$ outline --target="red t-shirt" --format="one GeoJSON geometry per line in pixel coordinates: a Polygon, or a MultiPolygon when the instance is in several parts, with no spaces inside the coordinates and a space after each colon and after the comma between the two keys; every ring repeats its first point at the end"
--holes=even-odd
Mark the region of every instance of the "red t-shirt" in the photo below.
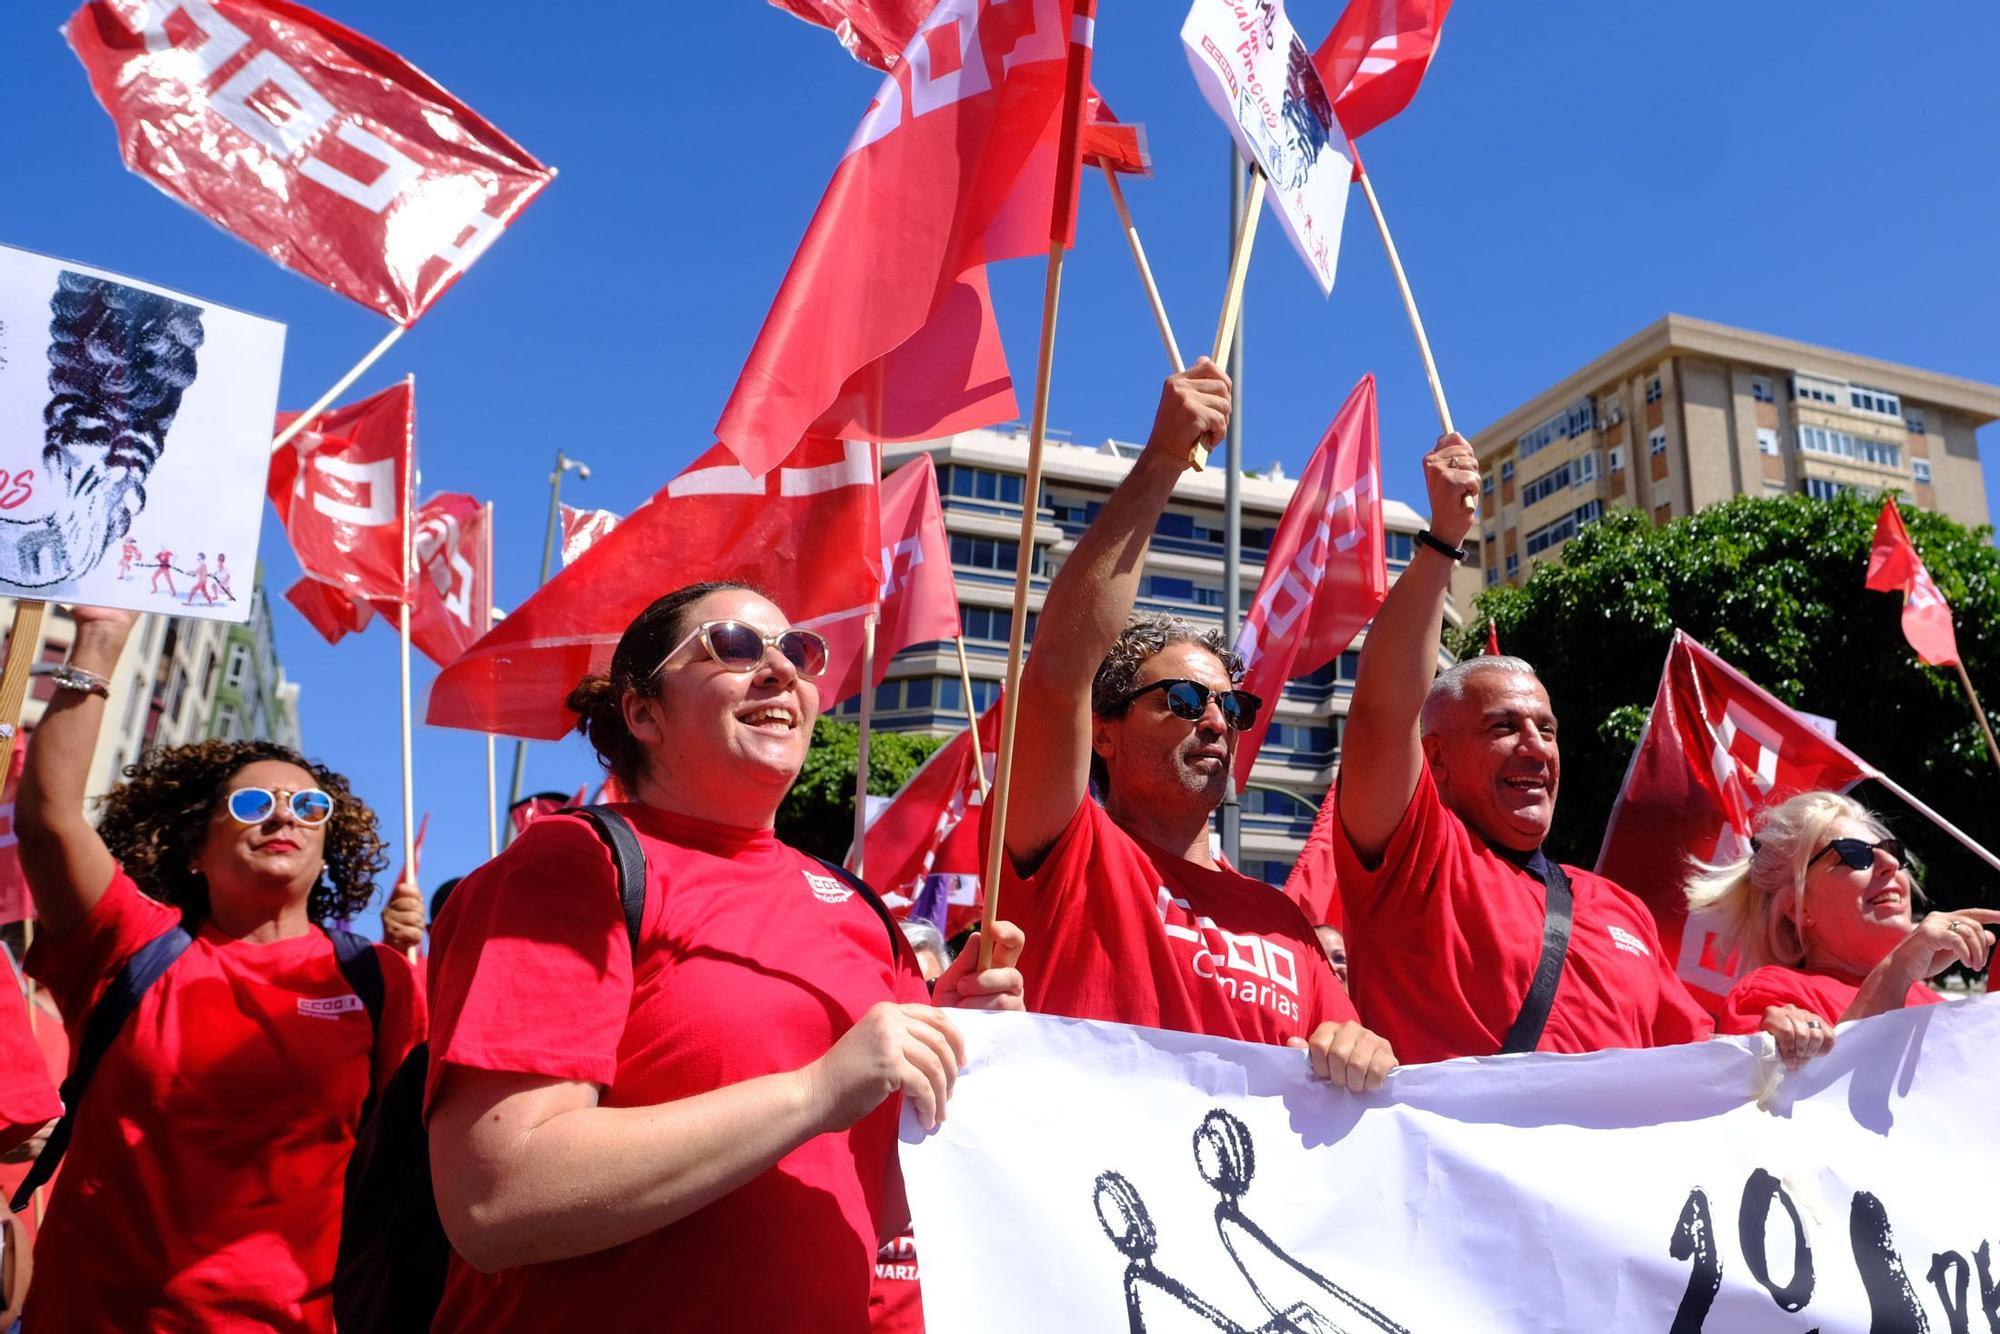
{"type": "Polygon", "coordinates": [[[1355,1013],[1298,906],[1278,889],[1229,869],[1211,870],[1142,843],[1119,827],[1096,801],[1087,797],[1032,877],[1022,878],[1005,864],[1000,908],[1027,936],[1019,967],[1024,976],[1026,1007],[1031,1011],[1282,1045],[1291,1036],[1309,1037],[1322,1022],[1354,1020],[1355,1013]]]}
{"type": "MultiPolygon", "coordinates": [[[[320,931],[265,944],[236,940],[204,924],[187,950],[146,993],[107,1052],[85,1098],[41,1234],[26,1323],[37,1330],[333,1330],[331,1292],[346,1167],[372,1078],[379,1087],[424,1033],[423,1000],[401,955],[377,945],[385,987],[379,1034],[339,970],[331,941],[320,931]]],[[[178,910],[147,897],[121,869],[83,922],[57,943],[42,936],[28,955],[28,970],[54,993],[74,1049],[97,997],[135,951],[181,920],[178,910]]]]}
{"type": "MultiPolygon", "coordinates": [[[[641,835],[650,878],[636,973],[608,850],[581,817],[538,818],[501,856],[465,878],[440,917],[430,965],[433,1027],[430,1099],[452,1065],[600,1084],[606,1106],[656,1105],[812,1063],[878,1002],[928,1000],[915,960],[866,902],[818,863],[761,831],[715,825],[629,804],[617,806],[641,835]]],[[[893,1159],[900,1100],[892,1097],[848,1131],[809,1139],[766,1173],[675,1224],[603,1252],[484,1275],[453,1258],[435,1330],[549,1329],[718,1331],[769,1330],[864,1331],[885,1181],[893,1159]]]]}
{"type": "Polygon", "coordinates": [[[925,1328],[922,1311],[919,1264],[913,1233],[908,1230],[881,1247],[876,1256],[873,1282],[869,1299],[869,1326],[872,1334],[922,1334],[925,1328]]]}
{"type": "MultiPolygon", "coordinates": [[[[1759,1032],[1766,1007],[1792,1004],[1812,1012],[1830,1024],[1836,1024],[1858,995],[1863,979],[1774,965],[1761,966],[1738,981],[1727,996],[1717,1025],[1721,1032],[1739,1035],[1759,1032]]],[[[1942,1003],[1942,996],[1919,982],[1908,989],[1904,1003],[1906,1007],[1942,1003]]]]}
{"type": "MultiPolygon", "coordinates": [[[[1350,989],[1365,1023],[1390,1041],[1400,1061],[1414,1063],[1497,1053],[1529,989],[1542,950],[1546,894],[1541,881],[1494,850],[1444,807],[1426,764],[1410,803],[1376,867],[1363,866],[1337,816],[1333,819],[1338,881],[1345,912],[1350,989]]],[[[1712,1037],[1713,1023],[1673,973],[1650,912],[1636,896],[1592,872],[1565,865],[1573,896],[1572,929],[1561,979],[1537,1051],[1575,1052],[1668,1045],[1712,1037]]]]}
{"type": "Polygon", "coordinates": [[[12,966],[0,960],[0,1153],[24,1142],[49,1121],[61,1115],[62,1108],[35,1033],[31,1028],[25,994],[6,984],[13,981],[12,966]]]}

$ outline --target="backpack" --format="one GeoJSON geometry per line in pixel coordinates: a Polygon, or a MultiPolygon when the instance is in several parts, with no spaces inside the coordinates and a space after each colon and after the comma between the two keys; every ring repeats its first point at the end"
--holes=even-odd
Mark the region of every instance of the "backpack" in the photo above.
{"type": "MultiPolygon", "coordinates": [[[[146,993],[194,942],[184,923],[177,923],[132,954],[88,1014],[70,1073],[59,1089],[65,1112],[11,1200],[11,1209],[18,1213],[27,1208],[35,1192],[52,1177],[67,1150],[82,1100],[101,1061],[146,993]]],[[[338,928],[322,928],[333,944],[339,971],[365,1007],[373,1030],[378,1033],[385,986],[379,958],[367,938],[338,928]]]]}
{"type": "MultiPolygon", "coordinates": [[[[451,1247],[438,1214],[431,1182],[429,1142],[421,1111],[429,1064],[428,1043],[415,1046],[389,1082],[360,1133],[347,1170],[340,1242],[333,1287],[336,1328],[353,1331],[428,1332],[442,1298],[451,1247]]],[[[615,866],[627,937],[636,961],[646,897],[647,860],[630,822],[608,806],[588,805],[555,812],[584,818],[608,847],[615,866]]],[[[842,866],[816,858],[871,905],[890,933],[892,954],[909,949],[878,896],[842,866]]]]}

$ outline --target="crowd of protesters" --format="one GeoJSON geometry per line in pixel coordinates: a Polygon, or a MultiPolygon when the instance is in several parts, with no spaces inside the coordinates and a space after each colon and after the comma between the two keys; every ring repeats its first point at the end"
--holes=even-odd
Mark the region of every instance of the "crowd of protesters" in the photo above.
{"type": "MultiPolygon", "coordinates": [[[[1437,671],[1447,586],[1480,484],[1471,447],[1450,435],[1424,460],[1431,522],[1364,641],[1334,793],[1341,931],[1215,856],[1208,830],[1261,701],[1238,687],[1242,665],[1216,631],[1133,611],[1150,538],[1196,443],[1219,441],[1230,416],[1231,384],[1207,359],[1168,380],[1147,446],[1050,584],[1023,678],[998,923],[987,968],[976,936],[956,953],[923,923],[894,921],[869,886],[778,839],[773,818],[807,758],[828,645],[753,587],[710,582],[667,592],[626,627],[606,672],[578,682],[567,703],[628,802],[545,817],[433,901],[431,950],[420,975],[394,946],[423,938],[423,905],[405,891],[382,914],[387,947],[327,927],[367,907],[385,861],[373,814],[338,773],[272,744],[214,742],[150,751],[88,817],[84,782],[132,614],[79,608],[76,641],[21,778],[15,824],[40,927],[24,964],[58,1006],[74,1054],[59,1104],[17,1006],[0,1023],[0,1153],[35,1158],[30,1187],[52,1178],[23,1328],[328,1331],[366,1230],[364,1178],[393,1162],[436,1235],[437,1271],[387,1328],[921,1330],[917,1259],[895,1147],[901,1109],[929,1128],[943,1120],[965,1056],[952,1009],[1020,1009],[1296,1047],[1331,1090],[1375,1092],[1399,1062],[1705,1041],[1719,1026],[1677,980],[1648,908],[1616,883],[1543,855],[1561,784],[1556,708],[1527,661],[1489,656],[1437,671]]],[[[1840,794],[1810,792],[1765,812],[1744,859],[1690,869],[1689,902],[1724,916],[1752,967],[1723,1005],[1722,1032],[1770,1034],[1788,1064],[1825,1052],[1839,1023],[1937,999],[1923,982],[1949,965],[1985,966],[1998,913],[1914,913],[1908,858],[1878,818],[1840,794]]]]}

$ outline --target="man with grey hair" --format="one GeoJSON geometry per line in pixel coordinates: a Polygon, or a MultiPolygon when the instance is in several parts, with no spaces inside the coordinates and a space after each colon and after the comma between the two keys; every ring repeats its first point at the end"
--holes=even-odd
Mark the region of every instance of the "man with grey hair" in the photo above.
{"type": "Polygon", "coordinates": [[[1650,911],[1630,892],[1583,869],[1553,864],[1541,851],[1553,818],[1561,770],[1556,720],[1546,691],[1529,663],[1515,657],[1475,657],[1436,674],[1449,577],[1470,527],[1481,481],[1470,444],[1452,433],[1424,461],[1432,517],[1413,558],[1387,597],[1365,640],[1343,740],[1333,844],[1348,943],[1352,994],[1363,1018],[1412,1062],[1528,1050],[1571,1052],[1671,1044],[1710,1037],[1713,1024],[1673,975],[1650,911]]]}
{"type": "Polygon", "coordinates": [[[1280,891],[1217,862],[1209,846],[1209,822],[1229,786],[1238,734],[1252,723],[1262,702],[1235,687],[1242,666],[1218,631],[1165,615],[1132,616],[1148,544],[1197,443],[1219,441],[1228,423],[1230,382],[1207,358],[1167,380],[1150,441],[1050,585],[1021,683],[1001,896],[1028,941],[1020,961],[1030,1010],[1306,1048],[1314,1071],[1355,1091],[1376,1088],[1395,1062],[1388,1045],[1360,1025],[1300,909],[1280,891]],[[1088,793],[1094,778],[1102,804],[1088,793]]]}

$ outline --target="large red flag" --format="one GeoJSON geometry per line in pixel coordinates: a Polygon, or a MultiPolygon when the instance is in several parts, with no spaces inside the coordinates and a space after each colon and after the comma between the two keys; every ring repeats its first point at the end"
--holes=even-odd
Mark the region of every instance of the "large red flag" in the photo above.
{"type": "Polygon", "coordinates": [[[126,166],[286,266],[405,325],[415,321],[554,176],[554,172],[396,54],[304,7],[275,0],[93,0],[77,10],[64,30],[99,99],[115,121],[126,166]]]}
{"type": "MultiPolygon", "coordinates": [[[[414,464],[414,394],[412,381],[407,380],[371,397],[324,413],[272,456],[266,489],[304,573],[355,599],[398,602],[405,596],[405,548],[414,464]]],[[[298,414],[278,414],[280,431],[298,414]]]]}
{"type": "MultiPolygon", "coordinates": [[[[932,458],[922,453],[880,482],[880,518],[882,582],[879,592],[874,667],[868,688],[883,683],[892,654],[910,645],[952,639],[961,632],[960,616],[932,458]]],[[[862,691],[863,615],[851,615],[816,627],[829,640],[830,666],[819,690],[823,709],[862,691]]]]}
{"type": "Polygon", "coordinates": [[[1866,588],[1879,591],[1900,591],[1904,596],[1902,627],[1907,641],[1923,661],[1936,667],[1960,663],[1950,607],[1936,587],[1911,542],[1893,497],[1885,497],[1876,527],[1866,575],[1866,588]]]}
{"type": "MultiPolygon", "coordinates": [[[[969,728],[960,732],[932,756],[869,822],[865,832],[865,866],[870,883],[880,888],[888,905],[901,914],[913,914],[932,920],[947,937],[977,922],[981,907],[979,888],[984,852],[978,812],[983,800],[980,772],[973,767],[969,728]]],[[[979,717],[979,734],[984,780],[991,783],[1001,706],[996,702],[979,717]]]]}
{"type": "Polygon", "coordinates": [[[1313,924],[1327,924],[1340,929],[1343,925],[1342,902],[1338,890],[1334,842],[1334,823],[1339,819],[1335,794],[1330,790],[1324,797],[1311,829],[1284,887],[1284,893],[1295,901],[1313,924]]]}
{"type": "Polygon", "coordinates": [[[762,587],[796,623],[828,618],[872,605],[881,581],[876,474],[870,445],[810,436],[776,470],[754,478],[718,444],[543,586],[438,675],[426,714],[429,723],[542,739],[561,738],[575,722],[562,700],[586,673],[605,670],[627,624],[654,599],[684,585],[707,580],[738,580],[762,587]]]}
{"type": "Polygon", "coordinates": [[[1314,56],[1314,62],[1341,126],[1350,139],[1356,139],[1402,111],[1411,100],[1433,59],[1451,0],[1351,0],[1314,56]]]}
{"type": "Polygon", "coordinates": [[[1684,894],[1693,859],[1720,864],[1745,854],[1756,814],[1807,790],[1844,790],[1878,771],[1684,633],[1676,631],[1647,725],[1611,814],[1595,870],[1642,897],[1658,919],[1662,943],[1676,957],[1678,974],[1694,996],[1712,1010],[1719,1006],[1739,973],[1738,961],[1718,921],[1708,914],[1688,915],[1684,894]]]}
{"type": "Polygon", "coordinates": [[[1089,0],[938,0],[870,105],[816,212],[716,428],[717,438],[756,476],[768,471],[807,433],[885,441],[929,438],[986,425],[1018,415],[982,271],[986,263],[1047,250],[1051,199],[1067,200],[1063,244],[1073,233],[1074,163],[1058,162],[1072,15],[1088,12],[1089,0]]]}
{"type": "MultiPolygon", "coordinates": [[[[24,767],[28,739],[23,737],[16,740],[4,781],[4,791],[0,793],[0,925],[35,917],[33,904],[19,859],[17,835],[15,829],[16,794],[24,767]]],[[[5,987],[0,985],[0,999],[4,999],[5,987]]],[[[0,982],[7,980],[5,973],[0,973],[0,982]]]]}
{"type": "Polygon", "coordinates": [[[1255,726],[1239,738],[1235,764],[1236,782],[1246,782],[1287,680],[1315,672],[1343,652],[1380,607],[1387,590],[1374,380],[1365,375],[1341,408],[1310,459],[1273,538],[1260,582],[1235,646],[1247,666],[1242,686],[1266,701],[1255,726]]]}

